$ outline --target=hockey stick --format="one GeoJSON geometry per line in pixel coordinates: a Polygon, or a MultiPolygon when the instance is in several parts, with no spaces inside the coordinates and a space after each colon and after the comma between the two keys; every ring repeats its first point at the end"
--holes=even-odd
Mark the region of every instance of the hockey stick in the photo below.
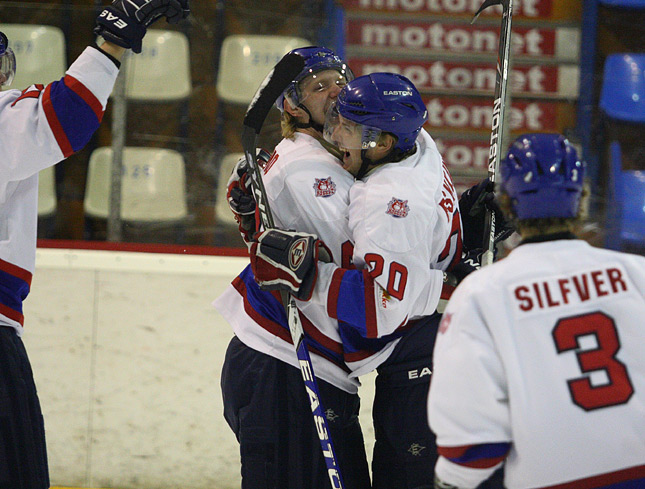
{"type": "MultiPolygon", "coordinates": [[[[505,104],[509,73],[509,65],[511,42],[511,29],[513,5],[513,0],[486,0],[475,15],[471,23],[473,23],[484,9],[494,5],[502,5],[503,13],[500,34],[496,76],[491,134],[488,165],[488,176],[493,186],[498,178],[501,153],[501,148],[504,126],[504,120],[505,104]]],[[[486,216],[483,247],[482,266],[490,265],[494,260],[495,241],[495,213],[488,209],[486,216]]]]}
{"type": "MultiPolygon", "coordinates": [[[[304,58],[294,53],[285,55],[268,75],[258,89],[246,112],[242,134],[242,143],[246,159],[249,166],[252,186],[261,222],[265,229],[275,228],[274,222],[262,178],[262,171],[257,164],[256,149],[257,139],[267,115],[275,101],[288,85],[304,68],[304,58]]],[[[312,411],[315,426],[318,434],[332,489],[343,489],[344,485],[342,481],[325,414],[320,397],[309,352],[304,341],[304,334],[294,299],[286,292],[281,292],[281,298],[286,310],[289,328],[312,411]]]]}

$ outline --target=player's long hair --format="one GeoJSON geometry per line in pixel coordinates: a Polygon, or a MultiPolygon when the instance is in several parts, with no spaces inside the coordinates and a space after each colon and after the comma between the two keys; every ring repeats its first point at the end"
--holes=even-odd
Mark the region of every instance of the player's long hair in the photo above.
{"type": "Polygon", "coordinates": [[[286,110],[282,113],[281,120],[281,130],[283,138],[292,139],[294,135],[297,130],[297,118],[290,114],[286,110]]]}
{"type": "Polygon", "coordinates": [[[590,188],[587,182],[582,189],[578,210],[576,217],[570,218],[546,218],[518,219],[512,209],[511,200],[508,194],[503,192],[497,197],[500,207],[507,219],[511,221],[517,231],[524,238],[563,232],[577,233],[588,218],[588,212],[590,188]]]}

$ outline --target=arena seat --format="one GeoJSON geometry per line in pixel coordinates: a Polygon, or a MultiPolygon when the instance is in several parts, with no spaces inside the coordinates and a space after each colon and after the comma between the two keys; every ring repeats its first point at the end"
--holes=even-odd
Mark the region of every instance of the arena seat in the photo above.
{"type": "Polygon", "coordinates": [[[187,38],[182,32],[154,29],[149,29],[143,41],[141,54],[126,57],[126,97],[132,101],[161,102],[176,101],[184,99],[191,95],[192,89],[189,43],[187,38]]]}
{"type": "Polygon", "coordinates": [[[15,53],[17,68],[15,78],[10,88],[23,89],[35,83],[46,84],[59,79],[64,75],[67,68],[66,47],[63,31],[57,27],[45,25],[13,24],[0,24],[0,30],[6,34],[9,40],[9,44],[15,53]]]}
{"type": "Polygon", "coordinates": [[[229,103],[248,104],[251,100],[260,84],[275,65],[286,53],[296,48],[310,45],[311,43],[303,38],[283,36],[257,35],[230,35],[225,38],[222,44],[216,88],[219,96],[222,100],[229,103]]]}
{"type": "Polygon", "coordinates": [[[633,54],[621,54],[609,55],[605,62],[602,86],[599,105],[603,112],[610,118],[622,121],[636,123],[645,123],[645,53],[633,54]]]}
{"type": "MultiPolygon", "coordinates": [[[[178,121],[180,136],[179,150],[129,146],[123,148],[121,188],[122,193],[120,218],[127,226],[122,230],[130,235],[121,239],[138,241],[165,241],[162,230],[171,231],[171,242],[181,242],[188,219],[184,152],[189,120],[188,113],[188,100],[192,92],[192,86],[189,41],[184,33],[170,30],[149,29],[143,41],[141,54],[127,55],[124,60],[125,76],[125,101],[143,106],[158,103],[178,104],[178,121]]],[[[112,161],[117,147],[99,148],[92,153],[90,159],[84,204],[86,219],[86,236],[90,239],[102,239],[100,220],[108,218],[112,183],[112,161]]],[[[113,127],[114,132],[127,132],[127,118],[121,118],[113,127]]],[[[138,137],[154,140],[163,139],[162,135],[144,133],[138,137]]]]}
{"type": "Polygon", "coordinates": [[[218,225],[229,226],[235,226],[237,229],[237,223],[229,207],[226,196],[227,194],[227,182],[232,171],[235,165],[240,158],[245,155],[242,153],[228,153],[221,159],[218,174],[218,182],[216,192],[216,202],[215,211],[216,221],[218,225]]]}
{"type": "MultiPolygon", "coordinates": [[[[122,192],[121,201],[121,217],[124,221],[135,222],[171,222],[183,220],[187,215],[187,209],[185,187],[185,164],[182,155],[178,152],[166,149],[125,147],[123,155],[122,192]]],[[[107,147],[95,149],[90,158],[84,203],[84,209],[87,216],[104,219],[108,218],[111,186],[112,149],[107,147]]]]}
{"type": "Polygon", "coordinates": [[[604,117],[604,136],[607,140],[607,159],[609,178],[607,193],[607,209],[606,214],[607,234],[605,242],[608,248],[620,250],[629,249],[638,249],[645,250],[645,161],[631,161],[626,169],[625,160],[626,155],[641,155],[645,146],[642,140],[642,135],[645,131],[645,53],[641,54],[614,54],[606,57],[599,105],[604,117]],[[628,141],[621,141],[629,132],[636,135],[629,143],[630,147],[636,145],[636,149],[627,147],[628,141]],[[619,124],[618,128],[611,127],[619,124]]]}
{"type": "Polygon", "coordinates": [[[645,170],[623,170],[621,164],[621,148],[619,142],[615,141],[610,144],[609,156],[610,166],[607,218],[607,235],[605,240],[607,248],[619,250],[645,251],[645,170]]]}

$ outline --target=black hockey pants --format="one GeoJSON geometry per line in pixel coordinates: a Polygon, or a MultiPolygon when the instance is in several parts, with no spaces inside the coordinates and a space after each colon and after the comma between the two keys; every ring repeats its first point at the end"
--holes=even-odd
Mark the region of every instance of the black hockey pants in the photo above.
{"type": "MultiPolygon", "coordinates": [[[[429,429],[427,413],[427,400],[431,379],[433,350],[441,315],[437,314],[421,319],[401,340],[390,357],[378,368],[373,414],[376,441],[374,447],[372,467],[374,489],[422,489],[434,487],[434,467],[438,458],[435,435],[429,429]]],[[[501,468],[491,478],[480,485],[477,489],[503,489],[503,473],[501,468]]]]}
{"type": "Polygon", "coordinates": [[[0,489],[49,489],[49,479],[43,419],[29,360],[22,341],[13,328],[0,326],[0,489]]]}
{"type": "MultiPolygon", "coordinates": [[[[224,415],[240,444],[242,467],[242,489],[329,489],[330,484],[319,440],[314,426],[309,399],[305,391],[300,370],[279,360],[249,348],[234,336],[228,347],[223,368],[221,384],[224,402],[224,415]]],[[[318,378],[317,380],[321,401],[326,412],[331,437],[337,455],[339,468],[347,489],[369,489],[370,482],[362,432],[358,420],[360,397],[345,392],[318,378]]]]}

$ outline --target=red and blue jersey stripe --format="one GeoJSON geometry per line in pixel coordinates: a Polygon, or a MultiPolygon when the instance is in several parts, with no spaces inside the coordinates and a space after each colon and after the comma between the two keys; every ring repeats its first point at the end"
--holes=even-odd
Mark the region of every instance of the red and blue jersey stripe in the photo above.
{"type": "Polygon", "coordinates": [[[0,259],[0,313],[22,325],[24,324],[23,307],[23,302],[29,293],[32,279],[32,274],[25,270],[4,260],[0,259]]]}
{"type": "Polygon", "coordinates": [[[359,362],[377,353],[393,341],[401,337],[413,324],[405,320],[391,334],[379,336],[375,299],[375,285],[373,277],[366,270],[338,269],[333,274],[329,289],[327,306],[330,316],[338,320],[339,330],[343,345],[345,362],[359,362]]]}
{"type": "Polygon", "coordinates": [[[364,338],[378,338],[374,286],[374,280],[366,270],[337,269],[332,277],[328,294],[327,308],[331,317],[337,319],[340,323],[353,328],[364,338]]]}
{"type": "Polygon", "coordinates": [[[639,466],[627,468],[612,472],[577,480],[541,488],[539,489],[641,489],[645,487],[645,464],[639,466]]]}
{"type": "MultiPolygon", "coordinates": [[[[259,325],[269,332],[287,342],[292,343],[291,335],[289,329],[286,314],[278,293],[261,290],[255,281],[253,273],[249,264],[233,282],[233,285],[242,296],[244,301],[245,312],[259,325]]],[[[301,311],[300,317],[305,335],[304,341],[309,351],[315,353],[333,363],[345,371],[349,371],[343,360],[342,345],[322,333],[301,311]]]]}
{"type": "Polygon", "coordinates": [[[84,147],[98,128],[103,117],[104,111],[100,101],[79,80],[67,74],[63,79],[51,83],[45,88],[43,96],[42,103],[48,123],[65,158],[84,147]]]}
{"type": "Polygon", "coordinates": [[[506,458],[511,446],[510,442],[495,443],[471,445],[451,447],[438,446],[438,453],[452,462],[466,467],[483,469],[492,467],[500,463],[506,458]]]}

